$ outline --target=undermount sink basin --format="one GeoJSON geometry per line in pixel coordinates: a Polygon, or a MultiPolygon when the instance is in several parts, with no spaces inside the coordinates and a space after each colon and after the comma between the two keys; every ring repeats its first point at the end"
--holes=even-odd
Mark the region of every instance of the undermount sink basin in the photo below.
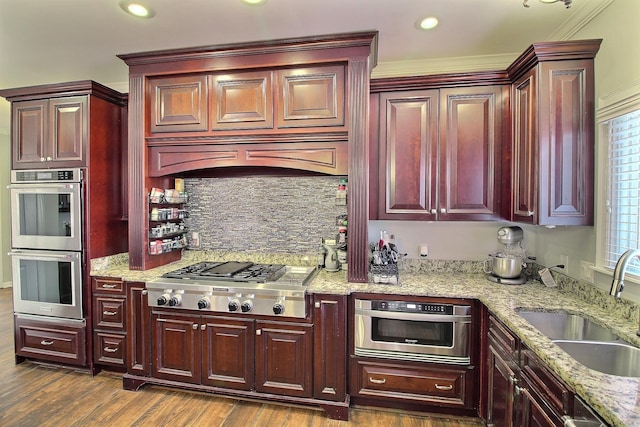
{"type": "Polygon", "coordinates": [[[517,310],[517,313],[526,320],[540,332],[552,340],[573,340],[596,341],[616,341],[620,339],[616,334],[595,322],[583,316],[566,312],[556,312],[525,310],[517,310]]]}
{"type": "Polygon", "coordinates": [[[540,332],[546,336],[578,362],[589,368],[606,374],[627,377],[640,377],[640,349],[629,344],[621,339],[616,333],[581,315],[561,311],[555,312],[518,309],[517,313],[526,320],[540,332]]]}
{"type": "Polygon", "coordinates": [[[622,342],[604,342],[582,341],[555,340],[553,342],[575,359],[575,360],[589,368],[606,374],[627,377],[640,377],[640,349],[622,342]]]}

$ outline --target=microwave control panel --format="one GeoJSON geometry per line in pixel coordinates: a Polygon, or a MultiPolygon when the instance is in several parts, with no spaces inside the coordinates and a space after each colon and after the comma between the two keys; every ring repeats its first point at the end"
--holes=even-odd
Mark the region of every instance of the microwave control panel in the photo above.
{"type": "Polygon", "coordinates": [[[416,302],[398,301],[371,301],[371,309],[379,311],[398,312],[433,314],[453,315],[454,311],[454,306],[450,304],[440,304],[416,302]]]}

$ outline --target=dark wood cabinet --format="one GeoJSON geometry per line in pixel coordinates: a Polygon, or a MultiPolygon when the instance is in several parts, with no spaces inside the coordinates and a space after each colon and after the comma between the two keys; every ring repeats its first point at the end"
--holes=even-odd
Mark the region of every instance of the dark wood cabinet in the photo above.
{"type": "Polygon", "coordinates": [[[290,323],[257,321],[256,326],[255,367],[255,388],[257,392],[280,394],[299,397],[312,397],[312,362],[313,352],[312,325],[290,323]]]}
{"type": "MultiPolygon", "coordinates": [[[[385,82],[378,82],[375,90],[385,91],[372,97],[372,111],[378,111],[379,126],[371,126],[374,153],[371,158],[378,166],[373,168],[371,181],[372,219],[421,220],[493,220],[501,218],[501,202],[503,141],[508,135],[504,116],[508,110],[508,85],[495,85],[416,90],[390,90],[394,85],[403,86],[402,79],[390,79],[385,82]]],[[[421,83],[414,82],[412,86],[435,86],[435,82],[426,77],[421,83]]]]}
{"type": "Polygon", "coordinates": [[[86,327],[83,322],[56,318],[48,318],[40,316],[26,316],[14,315],[16,360],[20,361],[26,358],[31,358],[69,365],[86,366],[86,327]]]}
{"type": "Polygon", "coordinates": [[[58,167],[85,167],[85,155],[88,124],[88,96],[72,96],[68,97],[12,102],[13,124],[13,169],[43,168],[58,167]]]}
{"type": "Polygon", "coordinates": [[[534,44],[509,67],[508,72],[512,79],[513,125],[512,197],[510,219],[514,221],[548,226],[561,225],[593,225],[595,126],[594,87],[594,58],[599,48],[601,40],[587,40],[558,43],[551,42],[534,44]]]}
{"type": "Polygon", "coordinates": [[[255,327],[253,320],[232,319],[217,317],[203,317],[201,323],[203,327],[202,364],[202,383],[211,386],[252,391],[254,383],[255,327]]]}
{"type": "Polygon", "coordinates": [[[157,312],[152,312],[152,320],[151,324],[152,334],[151,340],[152,364],[152,375],[157,378],[173,381],[196,384],[201,383],[201,354],[200,321],[199,316],[173,315],[157,312]]]}
{"type": "Polygon", "coordinates": [[[206,131],[208,127],[208,81],[206,75],[192,75],[184,77],[149,78],[148,86],[150,111],[149,130],[150,134],[168,132],[187,132],[206,131]]]}
{"type": "Polygon", "coordinates": [[[314,321],[313,338],[314,342],[313,379],[313,398],[341,402],[345,401],[347,384],[347,311],[347,295],[335,295],[313,294],[313,317],[314,321]]]}
{"type": "Polygon", "coordinates": [[[515,336],[494,317],[490,315],[489,320],[488,345],[488,358],[487,362],[488,372],[488,387],[487,425],[497,427],[511,427],[516,426],[516,389],[518,372],[519,342],[515,336]]]}
{"type": "Polygon", "coordinates": [[[104,365],[124,369],[126,358],[126,299],[124,282],[118,279],[98,277],[92,277],[92,297],[93,355],[93,360],[96,365],[104,365]]]}
{"type": "Polygon", "coordinates": [[[147,291],[143,282],[126,282],[126,342],[127,354],[126,363],[127,373],[132,375],[147,376],[150,374],[150,339],[151,334],[150,325],[150,318],[147,291]]]}
{"type": "Polygon", "coordinates": [[[273,71],[256,71],[253,72],[216,74],[212,76],[211,109],[213,113],[211,129],[215,131],[230,130],[265,129],[272,129],[274,125],[273,96],[273,71]]]}

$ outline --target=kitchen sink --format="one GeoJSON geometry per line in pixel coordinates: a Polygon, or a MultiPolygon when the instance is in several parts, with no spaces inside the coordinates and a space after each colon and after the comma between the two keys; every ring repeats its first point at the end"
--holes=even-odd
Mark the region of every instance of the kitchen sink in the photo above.
{"type": "Polygon", "coordinates": [[[637,348],[623,342],[605,342],[562,340],[555,340],[553,342],[575,359],[575,360],[589,368],[606,374],[627,377],[640,377],[640,349],[637,348]]]}
{"type": "Polygon", "coordinates": [[[616,341],[620,339],[616,334],[595,322],[581,315],[564,312],[538,311],[521,309],[517,310],[518,314],[526,320],[540,332],[552,340],[574,340],[597,341],[616,341]]]}

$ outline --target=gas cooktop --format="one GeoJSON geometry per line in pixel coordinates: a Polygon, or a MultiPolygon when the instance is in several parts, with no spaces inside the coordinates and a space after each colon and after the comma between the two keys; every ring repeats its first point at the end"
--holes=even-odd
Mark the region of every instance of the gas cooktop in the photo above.
{"type": "Polygon", "coordinates": [[[262,283],[275,281],[285,274],[287,266],[279,264],[255,264],[251,262],[225,261],[227,262],[209,261],[204,261],[166,273],[161,277],[188,280],[206,280],[262,283]]]}

